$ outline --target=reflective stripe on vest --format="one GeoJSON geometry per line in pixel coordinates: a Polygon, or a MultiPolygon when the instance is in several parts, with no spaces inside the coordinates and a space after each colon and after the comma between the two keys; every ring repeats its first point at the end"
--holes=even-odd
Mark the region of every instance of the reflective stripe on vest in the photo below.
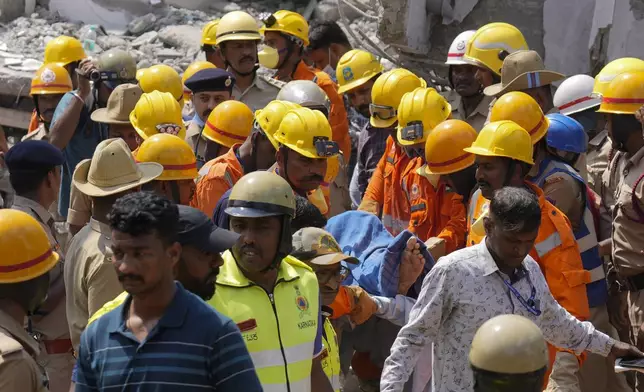
{"type": "Polygon", "coordinates": [[[311,390],[310,380],[315,338],[317,334],[319,307],[318,283],[315,275],[309,268],[290,256],[283,259],[278,269],[277,280],[272,295],[246,278],[237,265],[230,251],[223,253],[224,262],[217,280],[217,289],[214,296],[208,303],[237,323],[247,347],[264,391],[275,392],[307,392],[311,390]]]}
{"type": "MultiPolygon", "coordinates": [[[[591,276],[591,283],[586,285],[588,298],[590,307],[594,307],[605,304],[608,298],[607,287],[603,262],[599,254],[599,245],[589,198],[585,196],[585,204],[582,222],[574,232],[575,239],[579,249],[584,269],[590,272],[591,276]]],[[[586,183],[576,171],[576,170],[566,163],[548,157],[541,162],[538,175],[531,179],[533,183],[542,188],[548,178],[557,173],[566,173],[580,183],[584,196],[586,195],[586,183]]]]}
{"type": "Polygon", "coordinates": [[[555,248],[562,244],[561,238],[558,232],[555,232],[542,241],[533,245],[537,253],[540,258],[544,256],[555,248]]]}
{"type": "Polygon", "coordinates": [[[340,375],[341,369],[340,364],[339,351],[336,333],[331,323],[328,318],[325,318],[324,325],[324,329],[323,344],[327,352],[321,361],[323,369],[330,381],[334,391],[339,392],[341,387],[340,382],[340,375]]]}

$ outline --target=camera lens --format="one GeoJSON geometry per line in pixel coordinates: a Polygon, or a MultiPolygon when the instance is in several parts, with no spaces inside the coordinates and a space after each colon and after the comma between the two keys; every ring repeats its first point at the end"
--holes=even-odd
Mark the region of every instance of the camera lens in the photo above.
{"type": "Polygon", "coordinates": [[[99,71],[97,70],[92,70],[89,74],[88,76],[91,81],[96,82],[100,80],[101,76],[99,71]]]}

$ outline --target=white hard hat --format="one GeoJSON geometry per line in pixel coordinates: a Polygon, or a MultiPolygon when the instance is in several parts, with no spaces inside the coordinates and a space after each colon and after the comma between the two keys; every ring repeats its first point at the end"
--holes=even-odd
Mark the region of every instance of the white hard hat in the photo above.
{"type": "Polygon", "coordinates": [[[590,76],[583,74],[579,74],[570,77],[560,84],[554,95],[553,102],[561,114],[568,115],[576,113],[597,106],[601,104],[601,98],[593,97],[592,93],[595,80],[590,76]]]}
{"type": "Polygon", "coordinates": [[[476,32],[475,30],[469,30],[461,33],[455,38],[450,46],[447,57],[446,64],[449,65],[460,65],[469,64],[462,60],[465,53],[466,49],[467,43],[470,39],[476,32]]]}
{"type": "Polygon", "coordinates": [[[328,111],[330,107],[330,103],[326,94],[315,82],[308,80],[296,80],[287,83],[279,92],[275,100],[292,102],[311,109],[323,107],[328,111]]]}

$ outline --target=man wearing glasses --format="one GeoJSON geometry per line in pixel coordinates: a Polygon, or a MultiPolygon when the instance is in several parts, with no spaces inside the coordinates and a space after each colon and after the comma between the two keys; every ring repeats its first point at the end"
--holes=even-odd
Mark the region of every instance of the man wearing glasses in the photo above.
{"type": "Polygon", "coordinates": [[[108,138],[107,124],[102,124],[92,121],[91,115],[96,109],[106,107],[108,99],[118,85],[126,83],[136,83],[136,63],[133,57],[125,51],[117,49],[113,49],[102,53],[96,62],[89,59],[82,60],[76,72],[78,76],[78,88],[65,94],[58,105],[54,114],[50,128],[50,143],[63,151],[65,161],[63,165],[61,187],[58,208],[60,215],[67,218],[70,196],[70,191],[72,175],[77,164],[82,160],[92,158],[97,145],[102,141],[108,138]]]}

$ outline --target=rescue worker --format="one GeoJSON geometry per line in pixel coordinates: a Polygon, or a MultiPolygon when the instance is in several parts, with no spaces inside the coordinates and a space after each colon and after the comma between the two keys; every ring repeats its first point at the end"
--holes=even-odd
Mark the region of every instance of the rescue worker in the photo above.
{"type": "Polygon", "coordinates": [[[546,342],[538,326],[528,319],[519,315],[509,314],[497,316],[483,323],[474,336],[469,354],[469,360],[474,376],[474,392],[541,392],[548,364],[548,358],[546,342]]]}
{"type": "Polygon", "coordinates": [[[537,52],[532,50],[519,50],[508,55],[503,61],[501,80],[499,83],[486,87],[484,90],[485,95],[490,96],[499,97],[508,92],[517,91],[523,92],[531,96],[539,105],[544,113],[549,114],[556,111],[553,101],[553,97],[551,83],[565,79],[565,75],[552,71],[546,70],[543,61],[537,52]]]}
{"type": "Polygon", "coordinates": [[[195,73],[193,76],[186,80],[186,87],[191,90],[191,101],[195,112],[193,117],[188,124],[186,140],[197,157],[198,170],[208,161],[205,158],[205,152],[207,140],[203,134],[205,125],[208,120],[210,115],[215,108],[222,103],[231,99],[232,93],[235,83],[235,77],[229,72],[222,69],[205,69],[195,73]]]}
{"type": "Polygon", "coordinates": [[[286,82],[293,80],[310,80],[314,82],[324,91],[331,103],[330,110],[328,116],[333,132],[333,139],[339,146],[345,157],[351,157],[351,145],[347,115],[343,101],[339,95],[336,85],[327,74],[315,68],[307,66],[303,59],[305,49],[309,44],[309,25],[302,15],[292,11],[280,10],[262,20],[264,26],[261,30],[266,45],[276,50],[279,56],[279,61],[273,68],[277,70],[274,78],[286,82]]]}
{"type": "Polygon", "coordinates": [[[181,107],[179,103],[171,94],[166,92],[153,91],[150,93],[143,93],[136,104],[134,109],[129,116],[130,122],[138,134],[138,138],[139,145],[153,135],[160,133],[167,133],[177,136],[182,139],[185,139],[186,131],[181,115],[181,107]]]}
{"type": "Polygon", "coordinates": [[[49,288],[46,301],[42,303],[32,321],[33,333],[37,336],[41,351],[37,359],[40,364],[45,367],[49,376],[50,390],[57,392],[68,392],[74,361],[65,310],[65,287],[63,275],[64,256],[55,234],[54,219],[47,209],[57,200],[60,184],[60,167],[63,161],[62,153],[57,148],[42,140],[31,140],[18,144],[10,149],[4,159],[10,174],[11,184],[16,193],[11,208],[27,213],[39,223],[47,235],[51,249],[59,255],[60,260],[49,272],[49,288]]]}
{"type": "Polygon", "coordinates": [[[203,131],[203,136],[206,140],[204,152],[204,157],[206,162],[214,159],[227,153],[233,145],[245,141],[252,131],[254,121],[254,117],[250,108],[242,102],[233,100],[228,100],[217,106],[209,115],[203,131]]]}
{"type": "Polygon", "coordinates": [[[265,108],[258,110],[255,114],[255,120],[251,134],[242,144],[234,144],[227,153],[208,162],[201,168],[195,195],[191,202],[192,206],[199,209],[208,216],[212,216],[218,202],[225,193],[244,175],[257,170],[268,170],[275,162],[275,156],[280,144],[273,138],[285,114],[290,110],[301,106],[290,102],[277,100],[269,103],[265,108]]]}
{"type": "MultiPolygon", "coordinates": [[[[339,154],[339,148],[336,143],[331,140],[331,131],[328,121],[321,112],[305,108],[298,108],[287,111],[273,137],[278,144],[278,149],[276,155],[276,163],[267,170],[276,173],[289,183],[296,194],[305,197],[325,215],[329,210],[329,202],[326,198],[321,188],[327,174],[328,164],[327,160],[339,154]]],[[[228,204],[229,191],[220,198],[215,209],[213,219],[218,227],[229,228],[228,218],[223,213],[228,204]]]]}
{"type": "Polygon", "coordinates": [[[195,110],[194,105],[192,101],[192,91],[185,85],[186,81],[196,74],[198,72],[205,69],[213,69],[217,67],[208,61],[196,61],[191,63],[182,75],[183,91],[184,105],[182,113],[183,119],[187,122],[193,119],[195,114],[195,110]]]}
{"type": "MultiPolygon", "coordinates": [[[[333,390],[321,366],[323,349],[321,339],[323,329],[319,298],[320,294],[316,277],[311,268],[289,255],[292,249],[292,236],[290,230],[290,222],[293,217],[295,206],[293,190],[287,181],[274,173],[259,171],[245,175],[232,189],[226,213],[230,215],[230,228],[241,236],[231,250],[223,254],[224,263],[217,278],[215,296],[208,302],[217,310],[232,319],[238,326],[245,340],[259,378],[264,390],[300,392],[310,391],[316,392],[333,390]]],[[[305,111],[309,109],[295,109],[305,111]]]]}
{"type": "Polygon", "coordinates": [[[452,118],[465,121],[478,131],[484,126],[492,99],[484,94],[482,85],[476,77],[477,67],[467,62],[463,59],[469,39],[475,35],[476,30],[469,30],[461,33],[455,38],[449,48],[445,64],[448,65],[448,79],[452,90],[444,94],[452,108],[452,118]]]}
{"type": "Polygon", "coordinates": [[[11,391],[40,392],[48,391],[48,381],[47,374],[35,360],[40,351],[38,342],[30,335],[31,331],[24,328],[26,319],[32,315],[45,300],[49,288],[50,276],[49,271],[57,266],[59,259],[58,254],[52,250],[50,242],[40,223],[24,212],[10,209],[1,209],[0,214],[0,249],[3,256],[1,264],[3,268],[0,277],[0,391],[11,391]]]}
{"type": "Polygon", "coordinates": [[[306,61],[314,67],[321,70],[329,75],[334,82],[338,83],[336,72],[340,58],[353,49],[347,36],[337,22],[333,21],[325,21],[313,20],[310,24],[309,34],[308,32],[309,44],[305,51],[306,61]]]}
{"type": "Polygon", "coordinates": [[[372,187],[369,196],[370,200],[378,203],[377,208],[373,208],[369,211],[391,210],[391,199],[393,195],[394,189],[398,189],[399,178],[393,179],[390,175],[395,164],[399,159],[406,159],[399,146],[394,140],[397,120],[397,109],[404,94],[410,92],[419,87],[426,87],[426,82],[406,69],[395,69],[384,73],[376,79],[371,93],[370,116],[370,122],[360,135],[357,157],[357,186],[360,193],[360,198],[352,198],[353,202],[361,206],[366,196],[368,185],[372,187]],[[388,169],[386,177],[384,174],[386,165],[388,169]],[[375,174],[376,181],[370,181],[375,174]]]}
{"type": "MultiPolygon", "coordinates": [[[[644,321],[639,313],[643,306],[640,295],[644,287],[642,283],[644,275],[644,260],[640,245],[644,235],[644,184],[643,180],[644,164],[644,137],[643,133],[644,71],[634,71],[618,74],[603,91],[601,106],[598,111],[606,115],[608,134],[615,152],[602,179],[602,196],[605,205],[612,208],[608,212],[613,218],[612,236],[608,246],[611,250],[612,262],[617,273],[623,291],[628,291],[627,302],[619,304],[612,310],[618,319],[622,309],[627,307],[631,330],[631,342],[638,347],[644,346],[641,330],[644,321]]],[[[644,377],[637,373],[636,388],[638,392],[644,391],[644,377]]]]}
{"type": "Polygon", "coordinates": [[[333,314],[333,310],[330,306],[334,301],[339,291],[341,283],[350,273],[349,268],[341,263],[357,265],[359,262],[357,258],[343,254],[338,243],[331,234],[319,228],[309,227],[298,230],[293,235],[293,249],[291,256],[306,263],[316,275],[318,282],[324,327],[322,339],[324,350],[321,361],[323,369],[330,381],[334,391],[339,392],[341,387],[340,380],[341,371],[338,339],[330,318],[333,314]]]}
{"type": "MultiPolygon", "coordinates": [[[[329,210],[323,213],[329,217],[334,216],[351,209],[346,161],[342,152],[336,156],[332,157],[327,160],[327,174],[324,179],[321,189],[325,199],[329,201],[329,210]]],[[[287,83],[280,91],[277,97],[278,100],[291,102],[313,110],[317,110],[323,113],[329,121],[329,114],[330,102],[325,92],[315,83],[309,80],[294,80],[287,83]]]]}
{"type": "MultiPolygon", "coordinates": [[[[455,193],[445,191],[444,184],[440,184],[438,176],[425,176],[421,168],[424,164],[425,150],[425,142],[434,129],[451,116],[451,108],[448,102],[433,88],[420,88],[404,95],[398,109],[398,123],[397,140],[400,145],[413,151],[413,158],[401,173],[401,188],[407,199],[408,213],[397,217],[401,222],[401,228],[406,220],[406,225],[402,229],[408,229],[427,245],[429,251],[435,260],[464,246],[466,233],[465,208],[462,197],[455,193]],[[420,174],[416,173],[420,169],[420,174]]],[[[436,153],[430,150],[429,154],[436,153]]],[[[392,217],[395,223],[396,217],[392,217]]]]}
{"type": "MultiPolygon", "coordinates": [[[[108,127],[108,138],[120,138],[124,140],[131,151],[135,151],[138,147],[140,141],[136,131],[129,119],[130,114],[134,109],[142,94],[140,87],[135,84],[123,84],[116,87],[108,100],[107,108],[101,108],[94,111],[91,116],[92,120],[99,124],[106,124],[108,127]]],[[[69,232],[73,236],[89,222],[92,214],[90,197],[80,192],[72,183],[70,195],[70,205],[68,210],[67,221],[69,228],[69,232]]]]}
{"type": "Polygon", "coordinates": [[[271,101],[275,99],[279,91],[283,87],[284,83],[257,73],[259,67],[258,62],[268,68],[273,68],[276,63],[277,54],[273,49],[264,47],[260,52],[258,46],[262,39],[259,29],[257,20],[247,13],[242,11],[233,11],[224,15],[216,28],[216,44],[220,51],[226,69],[234,75],[236,82],[233,88],[233,99],[243,102],[254,111],[263,108],[271,101]]]}
{"type": "Polygon", "coordinates": [[[30,94],[34,102],[35,110],[37,117],[37,128],[25,135],[21,140],[49,140],[49,129],[56,107],[65,93],[72,91],[72,81],[64,67],[54,63],[41,66],[32,80],[30,94]]]}
{"type": "Polygon", "coordinates": [[[206,24],[202,30],[201,49],[204,52],[206,60],[217,68],[224,69],[226,68],[226,64],[216,43],[217,37],[217,28],[221,19],[216,19],[206,24]]]}
{"type": "Polygon", "coordinates": [[[519,50],[528,50],[528,45],[521,31],[511,24],[499,22],[493,22],[485,25],[479,28],[471,38],[467,41],[465,53],[462,60],[477,67],[476,73],[476,77],[484,88],[500,82],[501,72],[504,59],[510,54],[519,50]]]}
{"type": "Polygon", "coordinates": [[[109,96],[118,85],[128,83],[135,82],[136,70],[136,62],[130,54],[122,50],[116,49],[111,49],[102,53],[96,62],[90,59],[85,59],[77,70],[79,83],[78,89],[65,94],[56,109],[50,128],[50,143],[62,150],[66,161],[63,165],[61,188],[58,206],[58,211],[62,217],[66,217],[68,212],[73,171],[81,160],[91,158],[98,144],[107,138],[107,127],[91,120],[91,113],[97,109],[106,106],[109,96]],[[94,83],[92,88],[89,77],[96,71],[100,77],[100,81],[94,83]]]}
{"type": "MultiPolygon", "coordinates": [[[[70,334],[74,350],[78,351],[81,333],[85,329],[89,317],[102,307],[107,301],[111,300],[121,293],[123,289],[111,264],[112,257],[111,246],[112,231],[107,223],[107,216],[114,202],[123,195],[139,190],[140,186],[153,180],[162,174],[164,168],[158,163],[136,163],[126,143],[121,139],[108,139],[99,144],[93,157],[83,161],[78,165],[74,173],[74,184],[79,191],[91,198],[92,204],[92,217],[89,223],[74,236],[68,248],[64,270],[64,276],[66,284],[66,308],[70,334]]],[[[178,106],[177,100],[171,100],[178,106]]]]}
{"type": "MultiPolygon", "coordinates": [[[[587,145],[587,136],[582,125],[573,119],[561,114],[552,114],[547,116],[549,123],[547,138],[547,152],[534,162],[539,165],[539,174],[529,179],[544,190],[544,195],[562,211],[570,220],[582,258],[583,267],[590,272],[591,280],[586,286],[590,309],[590,321],[599,330],[618,340],[617,332],[610,323],[607,306],[608,300],[607,282],[603,261],[599,253],[599,246],[595,220],[595,201],[588,192],[587,184],[573,166],[587,145]]],[[[629,390],[623,375],[615,375],[613,362],[595,354],[589,354],[579,374],[581,391],[606,391],[629,390]]]]}
{"type": "Polygon", "coordinates": [[[195,155],[185,141],[176,136],[167,134],[155,134],[142,143],[136,155],[137,163],[154,162],[163,166],[163,173],[153,181],[143,186],[144,190],[152,190],[177,204],[189,205],[194,195],[196,186],[194,181],[198,175],[195,155]]]}
{"type": "MultiPolygon", "coordinates": [[[[547,131],[547,119],[542,119],[545,127],[539,127],[530,139],[529,133],[515,122],[509,121],[494,121],[484,127],[471,147],[464,150],[475,155],[477,166],[476,177],[479,188],[470,199],[468,210],[468,230],[467,247],[480,243],[486,234],[481,229],[489,207],[489,201],[493,196],[495,191],[505,186],[526,187],[537,195],[542,216],[537,237],[529,254],[540,266],[553,296],[563,308],[580,320],[587,320],[590,314],[585,284],[591,281],[589,272],[584,270],[580,253],[568,219],[546,199],[542,190],[525,179],[533,163],[533,138],[540,139],[547,131]]],[[[572,353],[565,351],[555,351],[550,347],[550,364],[553,364],[548,386],[552,390],[579,390],[577,375],[579,364],[578,360],[572,353]]],[[[524,93],[514,92],[512,94],[522,94],[534,103],[533,107],[540,111],[537,103],[524,93]]],[[[502,103],[502,98],[497,104],[502,103]]]]}
{"type": "Polygon", "coordinates": [[[144,94],[145,93],[150,93],[154,91],[165,92],[169,93],[178,101],[181,108],[184,106],[183,91],[183,84],[180,76],[173,68],[165,64],[157,64],[148,68],[142,69],[137,72],[137,80],[144,94]]]}
{"type": "Polygon", "coordinates": [[[384,68],[376,57],[372,54],[363,50],[354,49],[345,53],[340,59],[337,64],[337,69],[339,72],[337,79],[338,85],[338,93],[343,96],[346,102],[349,125],[349,129],[352,145],[352,152],[349,160],[348,171],[349,177],[353,179],[354,168],[356,164],[359,134],[367,124],[370,115],[369,108],[371,101],[372,88],[376,80],[382,73],[384,68]]]}

